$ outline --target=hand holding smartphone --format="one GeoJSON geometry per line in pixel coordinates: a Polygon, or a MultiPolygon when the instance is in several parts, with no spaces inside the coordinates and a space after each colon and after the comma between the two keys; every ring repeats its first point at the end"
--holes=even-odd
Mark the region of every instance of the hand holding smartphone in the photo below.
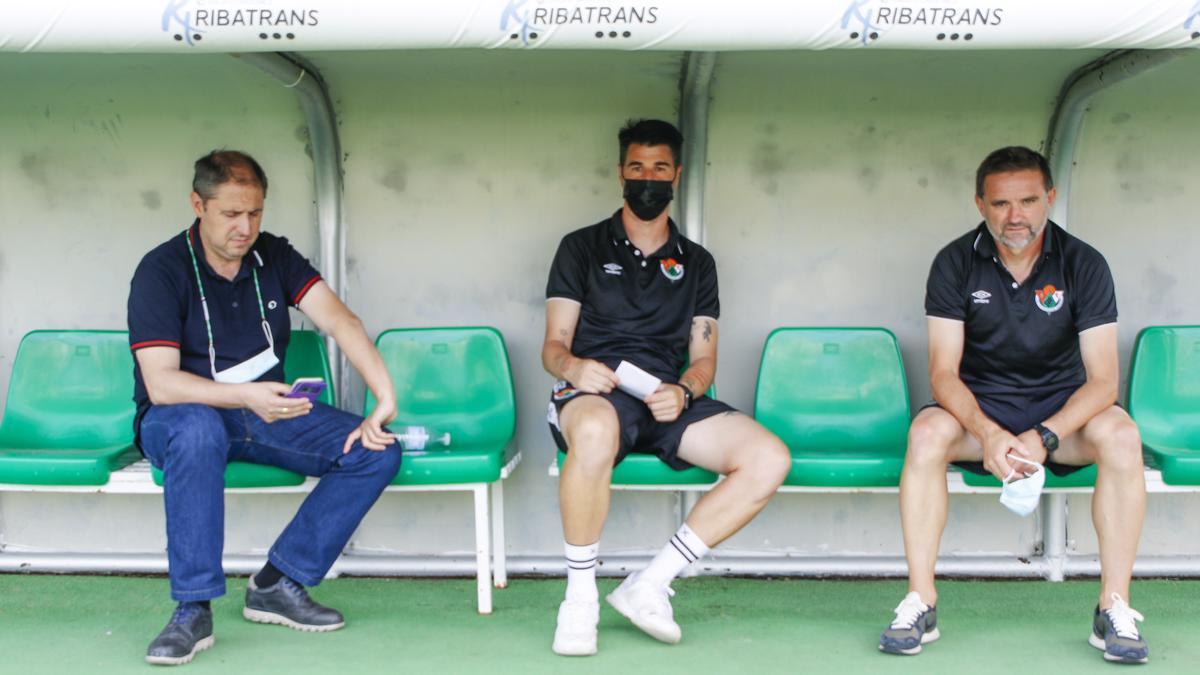
{"type": "Polygon", "coordinates": [[[324,391],[327,385],[323,378],[299,378],[294,381],[291,391],[285,396],[291,398],[303,398],[308,399],[311,403],[316,403],[319,397],[324,391]]]}

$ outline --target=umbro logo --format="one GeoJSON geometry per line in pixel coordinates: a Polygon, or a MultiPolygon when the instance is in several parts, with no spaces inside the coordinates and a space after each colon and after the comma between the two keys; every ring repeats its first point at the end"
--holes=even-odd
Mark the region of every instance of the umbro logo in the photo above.
{"type": "Polygon", "coordinates": [[[606,273],[619,276],[622,274],[623,269],[621,265],[616,263],[608,263],[603,266],[606,273]]]}
{"type": "Polygon", "coordinates": [[[989,292],[983,290],[979,290],[971,294],[974,299],[973,302],[976,304],[989,304],[991,295],[989,292]]]}

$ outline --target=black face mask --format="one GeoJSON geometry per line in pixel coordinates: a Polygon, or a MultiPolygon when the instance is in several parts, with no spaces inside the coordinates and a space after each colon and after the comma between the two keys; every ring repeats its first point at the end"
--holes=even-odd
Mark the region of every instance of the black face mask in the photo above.
{"type": "Polygon", "coordinates": [[[624,199],[638,218],[644,221],[649,221],[659,216],[667,207],[673,199],[673,186],[671,181],[662,181],[631,179],[626,179],[624,186],[624,199]]]}

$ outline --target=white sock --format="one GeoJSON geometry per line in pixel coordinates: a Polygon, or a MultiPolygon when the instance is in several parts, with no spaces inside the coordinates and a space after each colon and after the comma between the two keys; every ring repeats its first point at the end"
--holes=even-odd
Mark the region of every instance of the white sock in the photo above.
{"type": "Polygon", "coordinates": [[[598,554],[598,543],[582,546],[577,546],[565,542],[564,547],[567,566],[567,581],[566,600],[598,601],[598,591],[596,583],[596,566],[598,554]]]}
{"type": "Polygon", "coordinates": [[[662,586],[667,586],[688,565],[708,553],[710,549],[685,523],[652,561],[648,567],[639,573],[640,578],[662,586]]]}

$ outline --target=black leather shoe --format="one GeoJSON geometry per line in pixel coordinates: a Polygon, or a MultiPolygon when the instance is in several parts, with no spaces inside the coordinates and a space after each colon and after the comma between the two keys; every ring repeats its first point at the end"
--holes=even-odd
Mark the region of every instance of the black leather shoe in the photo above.
{"type": "Polygon", "coordinates": [[[285,576],[271,587],[260,589],[255,586],[254,577],[250,578],[247,588],[243,613],[244,618],[253,622],[283,625],[300,631],[313,632],[325,632],[340,629],[345,625],[344,616],[339,612],[314,602],[303,587],[291,579],[285,576]]]}
{"type": "Polygon", "coordinates": [[[195,603],[179,603],[169,622],[149,646],[145,659],[148,663],[162,665],[180,665],[190,662],[197,652],[210,648],[214,645],[212,611],[195,603]]]}

